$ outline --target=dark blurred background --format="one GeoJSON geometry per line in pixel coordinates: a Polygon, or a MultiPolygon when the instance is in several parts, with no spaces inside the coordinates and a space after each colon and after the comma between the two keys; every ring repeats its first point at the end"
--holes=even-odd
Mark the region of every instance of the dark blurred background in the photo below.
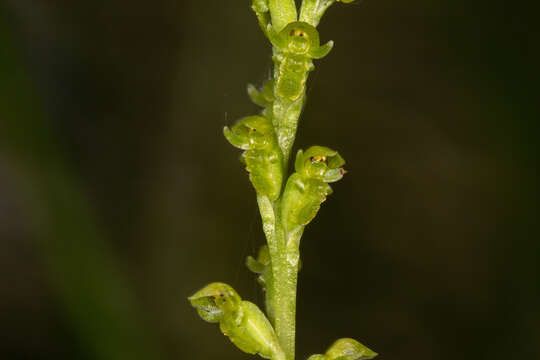
{"type": "MultiPolygon", "coordinates": [[[[185,298],[210,281],[231,283],[244,298],[261,303],[263,297],[243,263],[264,242],[254,196],[236,151],[224,140],[220,129],[238,118],[259,111],[245,96],[246,83],[262,84],[271,69],[270,47],[258,28],[248,0],[175,0],[133,1],[3,0],[0,6],[0,357],[4,359],[248,359],[211,325],[200,320],[185,298]]],[[[323,350],[338,337],[355,337],[381,354],[379,359],[540,359],[540,258],[538,183],[538,128],[539,39],[533,27],[538,20],[538,7],[526,2],[445,0],[364,0],[348,6],[333,6],[319,26],[323,42],[333,38],[337,46],[327,58],[318,62],[309,84],[309,99],[300,124],[297,147],[319,144],[337,148],[346,159],[349,172],[306,231],[303,241],[298,306],[298,360],[323,350]]]]}

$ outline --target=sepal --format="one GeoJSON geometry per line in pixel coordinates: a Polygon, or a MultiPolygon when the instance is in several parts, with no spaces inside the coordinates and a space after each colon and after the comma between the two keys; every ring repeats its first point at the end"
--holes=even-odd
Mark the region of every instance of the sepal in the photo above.
{"type": "Polygon", "coordinates": [[[268,3],[273,25],[277,28],[278,31],[282,29],[291,22],[296,21],[298,17],[297,12],[297,8],[294,0],[269,0],[268,3]]]}
{"type": "Polygon", "coordinates": [[[317,47],[319,48],[313,49],[310,53],[311,57],[314,59],[321,59],[328,55],[328,54],[332,49],[335,43],[331,40],[324,45],[317,47]]]}
{"type": "Polygon", "coordinates": [[[205,321],[212,323],[216,323],[220,321],[223,317],[223,312],[215,303],[213,299],[207,297],[195,298],[190,297],[189,300],[194,308],[195,307],[200,317],[205,321]]]}
{"type": "Polygon", "coordinates": [[[195,307],[198,313],[202,319],[208,322],[215,323],[221,321],[224,315],[224,311],[236,308],[240,304],[241,300],[239,296],[233,288],[226,284],[216,282],[208,285],[191,296],[188,299],[193,307],[195,307]]]}

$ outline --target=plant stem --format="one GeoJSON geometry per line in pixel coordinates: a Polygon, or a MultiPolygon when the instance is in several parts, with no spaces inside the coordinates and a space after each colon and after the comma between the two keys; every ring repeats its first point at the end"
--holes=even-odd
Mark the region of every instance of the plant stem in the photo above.
{"type": "Polygon", "coordinates": [[[299,260],[299,244],[302,233],[303,227],[288,233],[282,224],[280,212],[280,204],[279,200],[272,204],[267,197],[259,196],[258,201],[263,223],[263,228],[267,238],[272,262],[272,279],[266,283],[267,294],[266,292],[267,311],[274,327],[282,348],[286,355],[287,360],[293,360],[295,348],[295,324],[297,279],[299,260]]]}
{"type": "MultiPolygon", "coordinates": [[[[299,257],[299,244],[303,228],[294,232],[287,232],[283,225],[281,217],[281,204],[279,199],[273,203],[266,197],[258,195],[258,202],[263,224],[263,229],[266,236],[270,252],[272,269],[271,276],[266,285],[266,305],[267,313],[274,327],[282,348],[285,353],[287,360],[294,360],[295,352],[295,324],[297,280],[299,257]]],[[[274,126],[276,130],[279,144],[283,154],[284,161],[283,172],[284,178],[286,178],[288,163],[296,134],[298,122],[305,97],[303,94],[297,101],[290,101],[276,96],[273,109],[274,115],[274,126]]]]}
{"type": "MultiPolygon", "coordinates": [[[[304,102],[305,96],[303,95],[297,100],[293,102],[282,98],[276,95],[273,107],[273,112],[274,116],[273,123],[276,130],[279,145],[283,153],[284,165],[284,179],[286,174],[288,166],[288,161],[290,157],[296,134],[299,119],[304,102]]],[[[276,70],[275,79],[279,76],[276,70]]]]}
{"type": "Polygon", "coordinates": [[[277,261],[272,260],[273,271],[276,281],[274,281],[274,294],[275,330],[288,360],[294,360],[295,354],[296,311],[296,298],[299,260],[299,248],[294,244],[299,244],[301,232],[297,233],[295,238],[292,238],[291,234],[286,231],[281,224],[280,218],[276,227],[276,235],[281,238],[282,247],[276,257],[277,261]]]}
{"type": "MultiPolygon", "coordinates": [[[[264,229],[270,252],[272,269],[271,276],[266,285],[266,306],[268,315],[273,325],[287,360],[294,360],[295,354],[295,331],[296,301],[299,255],[299,244],[303,228],[290,233],[284,228],[281,217],[281,198],[272,203],[267,197],[258,196],[258,202],[264,229]]],[[[288,164],[295,138],[299,119],[305,98],[304,93],[299,99],[292,101],[282,98],[274,91],[275,97],[273,108],[273,123],[283,155],[283,178],[286,179],[288,164]]],[[[268,0],[272,23],[275,31],[279,32],[289,23],[297,20],[297,12],[295,0],[268,0]]],[[[274,78],[278,79],[280,75],[277,66],[274,72],[274,78]]]]}

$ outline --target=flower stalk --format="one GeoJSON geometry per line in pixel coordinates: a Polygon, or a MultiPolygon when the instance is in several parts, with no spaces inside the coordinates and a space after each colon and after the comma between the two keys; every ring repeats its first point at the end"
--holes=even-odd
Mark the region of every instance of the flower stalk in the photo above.
{"type": "MultiPolygon", "coordinates": [[[[346,161],[334,150],[320,145],[297,151],[294,164],[294,173],[288,176],[289,163],[301,113],[305,100],[308,75],[314,68],[313,60],[324,58],[333,48],[332,40],[321,46],[316,27],[327,9],[335,2],[349,3],[355,0],[303,0],[299,15],[294,0],[252,0],[252,7],[260,27],[272,46],[274,67],[273,77],[260,88],[248,84],[248,94],[252,100],[263,108],[260,114],[243,118],[230,128],[224,127],[224,135],[232,145],[244,151],[241,158],[247,169],[252,184],[257,194],[257,200],[267,243],[259,252],[257,259],[250,256],[246,261],[247,267],[258,275],[258,281],[265,291],[266,315],[254,304],[242,300],[230,286],[220,283],[209,284],[188,299],[205,321],[219,323],[222,331],[240,350],[274,360],[295,360],[296,304],[298,272],[300,267],[300,242],[304,229],[315,217],[321,205],[333,191],[329,184],[340,180],[346,172],[343,167],[346,161]]],[[[351,360],[370,359],[378,355],[353,339],[340,339],[323,354],[311,355],[310,360],[351,360]]]]}

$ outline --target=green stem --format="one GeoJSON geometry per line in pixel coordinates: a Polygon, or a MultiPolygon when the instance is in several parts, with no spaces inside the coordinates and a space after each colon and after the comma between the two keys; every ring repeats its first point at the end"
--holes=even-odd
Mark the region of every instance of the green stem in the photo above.
{"type": "MultiPolygon", "coordinates": [[[[281,218],[281,204],[279,199],[273,203],[266,197],[258,196],[258,203],[269,248],[271,259],[272,272],[271,279],[266,285],[266,306],[268,315],[274,327],[287,360],[294,360],[295,354],[295,333],[296,299],[299,257],[299,251],[298,247],[302,230],[289,234],[283,226],[281,218]]],[[[284,159],[283,178],[287,178],[288,164],[296,134],[298,123],[305,97],[303,94],[298,100],[292,101],[276,96],[273,106],[273,122],[284,159]]],[[[297,12],[295,0],[268,0],[272,23],[275,31],[279,32],[289,23],[297,20],[297,12]]],[[[277,81],[280,74],[277,68],[274,76],[277,81]]]]}
{"type": "Polygon", "coordinates": [[[287,233],[281,224],[281,219],[279,219],[279,225],[276,226],[276,234],[282,245],[276,257],[277,261],[272,260],[273,271],[276,281],[274,281],[274,296],[275,330],[288,360],[294,360],[295,354],[296,309],[296,300],[298,273],[299,257],[299,250],[298,246],[302,232],[301,231],[295,234],[287,233]]]}
{"type": "Polygon", "coordinates": [[[302,227],[293,232],[287,232],[282,223],[280,213],[280,202],[278,201],[273,204],[265,197],[259,196],[258,201],[263,223],[263,228],[267,238],[272,262],[272,280],[266,284],[267,294],[266,292],[267,311],[272,322],[287,360],[293,360],[295,349],[295,324],[297,279],[299,260],[299,244],[303,229],[302,227]]]}
{"type": "MultiPolygon", "coordinates": [[[[303,230],[303,226],[293,231],[288,231],[284,228],[281,217],[281,203],[280,199],[273,203],[266,196],[258,196],[257,198],[263,224],[263,230],[267,239],[271,258],[272,269],[270,278],[266,285],[266,307],[268,316],[273,324],[277,335],[287,360],[294,360],[295,354],[296,306],[296,299],[299,259],[299,245],[303,230]]],[[[274,103],[275,126],[277,130],[279,143],[284,155],[284,179],[287,172],[287,165],[296,133],[298,121],[305,96],[302,96],[299,100],[292,102],[278,98],[274,103]]]]}
{"type": "MultiPolygon", "coordinates": [[[[273,123],[276,130],[279,145],[283,153],[284,165],[284,171],[286,175],[288,161],[290,157],[296,134],[299,119],[304,102],[306,96],[302,95],[298,100],[292,102],[286,99],[282,99],[277,95],[273,105],[273,123]]],[[[280,75],[277,73],[276,78],[280,75]]]]}

